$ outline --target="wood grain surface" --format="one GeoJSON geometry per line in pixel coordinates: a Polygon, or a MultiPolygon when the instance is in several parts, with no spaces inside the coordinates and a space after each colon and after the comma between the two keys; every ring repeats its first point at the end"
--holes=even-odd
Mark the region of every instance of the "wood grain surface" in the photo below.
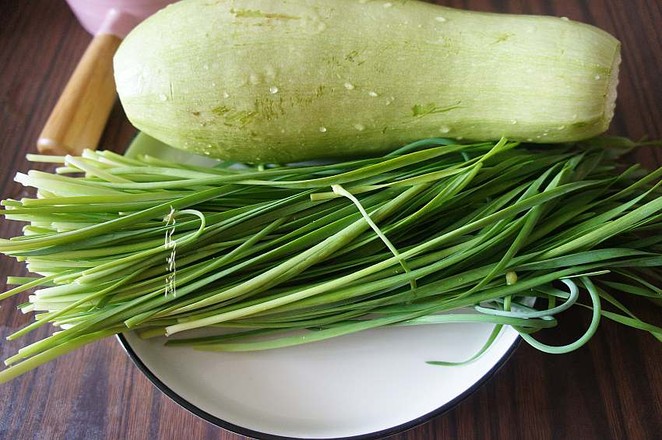
{"type": "MultiPolygon", "coordinates": [[[[392,438],[402,440],[448,439],[662,439],[662,344],[647,334],[604,321],[597,335],[584,348],[564,356],[546,355],[522,343],[508,362],[485,384],[451,410],[392,438]]],[[[90,345],[0,387],[0,439],[212,439],[235,440],[245,438],[214,426],[184,410],[153,386],[138,370],[113,338],[90,345]]],[[[24,154],[36,151],[35,142],[64,85],[91,38],[78,23],[63,0],[0,0],[0,198],[18,198],[26,191],[12,180],[16,171],[29,169],[24,154]]],[[[624,45],[617,113],[610,132],[635,138],[662,139],[662,0],[437,0],[439,4],[476,10],[557,15],[592,23],[616,35],[624,45]]],[[[18,298],[0,304],[0,349],[3,360],[20,346],[3,339],[31,319],[15,310],[18,298]]],[[[101,147],[121,152],[135,132],[116,103],[101,141],[101,147]]],[[[570,339],[588,324],[588,312],[576,311],[564,314],[561,327],[546,337],[561,341],[570,339]]],[[[7,257],[0,258],[0,290],[4,289],[5,276],[25,274],[23,267],[7,257]]],[[[643,318],[660,324],[660,309],[643,302],[630,303],[643,318]]],[[[640,151],[632,158],[650,166],[662,164],[662,153],[651,148],[640,151]]],[[[0,221],[0,238],[19,234],[20,224],[0,221]]],[[[44,337],[46,330],[40,330],[28,340],[44,337]]]]}

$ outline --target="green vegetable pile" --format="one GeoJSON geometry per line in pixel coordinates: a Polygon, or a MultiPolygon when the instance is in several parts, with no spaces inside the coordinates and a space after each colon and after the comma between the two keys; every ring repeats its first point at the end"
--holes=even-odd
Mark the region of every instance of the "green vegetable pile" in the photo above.
{"type": "Polygon", "coordinates": [[[144,337],[168,335],[167,344],[226,351],[262,350],[318,341],[377,327],[468,322],[494,323],[494,331],[474,358],[486,351],[505,325],[513,327],[530,344],[549,353],[564,353],[580,347],[593,335],[602,317],[647,331],[662,341],[662,329],[637,318],[609,292],[618,291],[655,300],[661,299],[662,227],[661,169],[649,173],[620,159],[636,144],[621,138],[598,138],[613,118],[620,60],[620,42],[601,29],[559,18],[467,12],[419,2],[324,1],[320,0],[210,2],[202,0],[183,0],[145,20],[126,37],[114,59],[115,82],[126,116],[139,130],[174,148],[222,159],[215,167],[198,167],[148,156],[128,157],[105,151],[88,151],[80,157],[30,156],[31,160],[59,163],[54,173],[31,171],[16,180],[37,190],[36,198],[3,201],[5,219],[26,222],[22,236],[0,240],[0,252],[24,262],[35,277],[9,277],[14,288],[0,295],[0,299],[33,290],[20,310],[34,313],[35,321],[9,337],[14,340],[45,324],[59,329],[47,338],[28,345],[6,360],[0,383],[90,342],[133,329],[144,337]],[[551,346],[539,342],[534,333],[557,325],[558,314],[577,304],[593,311],[585,334],[569,345],[551,346]]]}
{"type": "Polygon", "coordinates": [[[222,162],[211,168],[174,163],[147,156],[130,158],[107,151],[88,151],[81,157],[30,156],[32,160],[60,163],[55,173],[32,171],[17,176],[18,182],[37,189],[37,197],[4,201],[1,213],[9,220],[27,222],[22,236],[0,240],[0,252],[25,262],[35,278],[15,277],[8,280],[17,286],[1,295],[1,299],[36,288],[20,309],[34,313],[35,321],[9,337],[18,338],[43,325],[54,324],[59,331],[25,347],[6,360],[8,367],[0,373],[1,383],[89,342],[132,329],[144,336],[169,335],[168,345],[190,345],[200,349],[234,351],[269,349],[321,340],[381,326],[479,322],[495,324],[488,346],[505,324],[516,329],[527,342],[546,352],[561,353],[578,348],[591,337],[603,317],[647,331],[662,341],[662,328],[640,321],[610,293],[616,291],[657,300],[661,299],[662,227],[661,169],[648,173],[637,166],[623,167],[622,153],[634,145],[622,139],[601,138],[581,143],[537,146],[507,141],[462,144],[448,139],[425,139],[380,157],[343,162],[277,166],[253,166],[222,162]],[[585,334],[569,346],[549,346],[536,341],[534,333],[557,325],[557,314],[577,304],[592,309],[592,320],[585,334]]]}

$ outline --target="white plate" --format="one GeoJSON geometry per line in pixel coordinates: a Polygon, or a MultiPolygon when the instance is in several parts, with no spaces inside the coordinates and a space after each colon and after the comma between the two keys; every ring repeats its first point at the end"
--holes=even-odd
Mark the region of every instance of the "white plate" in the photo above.
{"type": "MultiPolygon", "coordinates": [[[[408,429],[451,408],[492,375],[515,348],[519,339],[517,333],[509,327],[504,328],[491,348],[475,362],[463,366],[445,367],[426,364],[428,360],[460,361],[469,358],[483,346],[493,328],[490,324],[449,324],[441,326],[396,327],[377,329],[321,342],[283,349],[248,353],[209,353],[182,347],[163,347],[163,339],[140,340],[133,332],[119,337],[121,343],[138,366],[161,390],[186,409],[223,428],[255,438],[376,438],[408,429]]],[[[145,146],[150,142],[140,139],[130,147],[130,154],[148,151],[161,157],[179,153],[145,146]]]]}

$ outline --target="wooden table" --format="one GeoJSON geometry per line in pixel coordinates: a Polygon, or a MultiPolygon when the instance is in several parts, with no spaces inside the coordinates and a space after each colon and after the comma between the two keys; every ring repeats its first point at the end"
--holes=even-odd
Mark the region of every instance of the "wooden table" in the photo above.
{"type": "MultiPolygon", "coordinates": [[[[453,409],[393,438],[402,439],[645,439],[662,438],[662,345],[648,334],[605,322],[590,343],[574,353],[561,356],[542,354],[522,343],[509,361],[489,381],[453,409]]],[[[244,438],[209,424],[184,410],[159,391],[139,372],[114,339],[105,340],[54,361],[0,387],[0,439],[235,439],[244,438]]],[[[64,85],[90,38],[77,22],[63,0],[1,0],[0,5],[0,197],[18,198],[25,190],[11,180],[17,170],[28,170],[25,154],[32,151],[39,132],[64,85]]],[[[658,0],[568,0],[552,2],[541,0],[439,0],[450,6],[481,10],[523,13],[552,14],[593,23],[616,35],[623,43],[623,59],[617,112],[611,132],[636,138],[662,139],[662,3],[658,0]]],[[[135,133],[117,104],[102,139],[102,147],[120,151],[135,133]]],[[[0,311],[0,334],[3,360],[19,347],[4,341],[5,336],[31,320],[15,310],[17,298],[4,302],[0,311]]],[[[588,314],[573,311],[564,317],[558,338],[570,338],[587,323],[588,314]]],[[[0,260],[0,291],[7,275],[24,273],[22,266],[5,257],[0,260]]],[[[639,303],[634,306],[642,317],[659,324],[660,310],[639,303]]],[[[649,165],[662,164],[662,154],[644,149],[636,158],[649,165]]],[[[19,234],[19,224],[0,222],[1,238],[19,234]]],[[[44,337],[45,331],[38,331],[32,338],[44,337]]]]}

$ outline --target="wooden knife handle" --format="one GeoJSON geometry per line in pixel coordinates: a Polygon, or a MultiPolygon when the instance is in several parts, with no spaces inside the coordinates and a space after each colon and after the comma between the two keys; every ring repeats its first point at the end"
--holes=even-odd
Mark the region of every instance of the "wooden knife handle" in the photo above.
{"type": "Polygon", "coordinates": [[[80,154],[85,148],[96,149],[115,101],[116,95],[112,64],[113,56],[121,41],[119,37],[108,33],[95,36],[83,55],[48,119],[37,142],[37,149],[44,154],[80,154]]]}

